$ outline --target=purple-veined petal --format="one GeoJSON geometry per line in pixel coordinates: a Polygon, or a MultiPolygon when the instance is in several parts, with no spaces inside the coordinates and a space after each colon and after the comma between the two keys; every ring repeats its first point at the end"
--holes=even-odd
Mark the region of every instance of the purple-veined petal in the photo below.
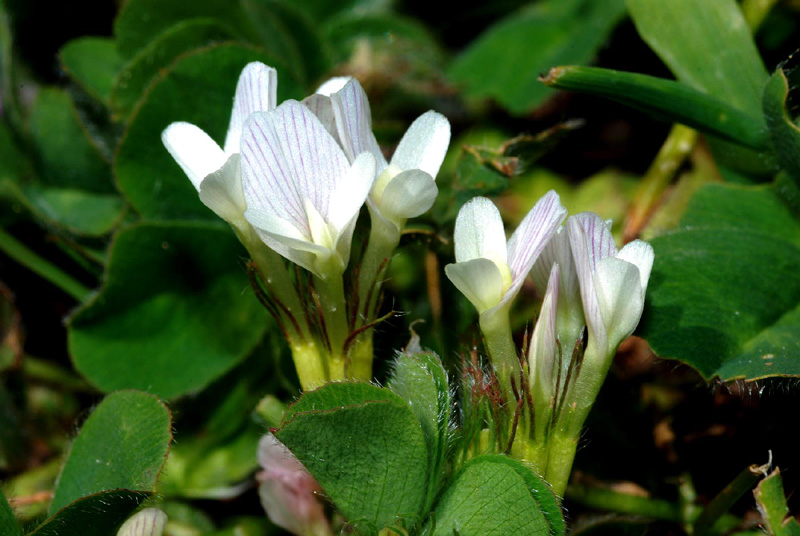
{"type": "Polygon", "coordinates": [[[555,379],[553,373],[556,366],[556,354],[558,350],[556,340],[557,313],[560,273],[559,266],[556,262],[552,266],[543,302],[541,307],[540,314],[533,332],[528,356],[530,376],[529,380],[532,391],[535,384],[539,384],[538,392],[545,398],[550,398],[554,390],[555,379]]]}
{"type": "Polygon", "coordinates": [[[308,238],[310,234],[305,207],[307,198],[322,216],[327,219],[331,194],[345,177],[350,166],[341,149],[319,121],[306,107],[295,101],[286,101],[273,111],[253,114],[245,125],[242,140],[242,160],[244,192],[248,207],[273,212],[276,216],[290,222],[308,238]]]}
{"type": "Polygon", "coordinates": [[[333,194],[331,199],[328,220],[335,234],[334,239],[334,248],[346,267],[349,261],[352,236],[358,215],[368,196],[375,178],[375,159],[371,154],[364,152],[358,156],[333,194]]]}
{"type": "Polygon", "coordinates": [[[230,224],[238,226],[242,224],[246,208],[241,176],[240,155],[232,154],[221,168],[205,177],[200,184],[199,195],[201,201],[221,218],[230,224]]]}
{"type": "Polygon", "coordinates": [[[634,240],[623,247],[618,253],[617,258],[624,260],[633,264],[639,269],[642,293],[646,291],[654,259],[654,252],[652,246],[648,243],[641,240],[634,240]]]}
{"type": "Polygon", "coordinates": [[[353,78],[349,76],[342,76],[338,77],[334,77],[321,84],[314,93],[326,96],[330,96],[334,93],[339,91],[353,78]]]}
{"type": "Polygon", "coordinates": [[[526,216],[508,241],[508,265],[511,273],[512,283],[507,291],[504,303],[506,303],[514,298],[539,255],[558,228],[566,213],[565,209],[561,206],[559,196],[552,190],[541,198],[526,216]]]}
{"type": "Polygon", "coordinates": [[[576,270],[584,312],[585,321],[591,341],[603,352],[607,352],[607,333],[596,294],[593,276],[592,245],[582,224],[582,220],[575,215],[567,219],[566,226],[576,270]]]}
{"type": "Polygon", "coordinates": [[[333,252],[329,249],[313,243],[309,237],[305,235],[290,222],[279,217],[271,212],[252,208],[248,208],[245,212],[244,217],[253,227],[263,242],[272,249],[287,259],[316,274],[314,262],[316,257],[327,257],[333,252]]]}
{"type": "Polygon", "coordinates": [[[388,164],[379,147],[371,128],[371,112],[367,96],[357,79],[351,79],[341,89],[330,96],[340,141],[349,161],[353,162],[357,156],[363,152],[370,152],[375,157],[377,164],[376,174],[380,173],[388,164]]]}
{"type": "Polygon", "coordinates": [[[476,197],[464,204],[461,208],[456,219],[454,234],[454,240],[455,258],[457,263],[465,262],[477,258],[485,258],[506,263],[507,259],[506,237],[501,216],[494,204],[488,199],[484,197],[476,197]]]}
{"type": "Polygon", "coordinates": [[[600,260],[609,256],[617,256],[617,251],[616,245],[610,230],[611,224],[611,220],[603,220],[597,213],[585,212],[574,216],[581,224],[586,234],[590,264],[593,271],[600,260]]]}
{"type": "Polygon", "coordinates": [[[480,314],[494,307],[502,300],[504,287],[503,278],[496,264],[491,260],[484,258],[475,258],[467,261],[449,264],[445,267],[445,273],[451,281],[477,309],[480,314]]]}
{"type": "Polygon", "coordinates": [[[450,124],[444,116],[434,111],[428,111],[413,122],[401,140],[390,162],[403,170],[419,169],[427,173],[435,180],[444,158],[450,141],[450,124]]]}
{"type": "Polygon", "coordinates": [[[166,514],[162,510],[155,508],[146,508],[136,513],[125,521],[125,523],[118,529],[117,536],[161,536],[163,532],[168,519],[166,514]]]}
{"type": "Polygon", "coordinates": [[[251,114],[258,112],[263,112],[276,108],[277,90],[277,70],[259,62],[251,62],[245,66],[239,78],[236,89],[233,108],[224,146],[225,153],[229,155],[240,152],[240,141],[244,124],[251,114]]]}
{"type": "Polygon", "coordinates": [[[608,334],[608,349],[613,350],[634,331],[641,317],[644,303],[644,297],[639,270],[635,265],[616,257],[607,257],[598,262],[594,275],[594,284],[600,311],[608,334]]]}
{"type": "Polygon", "coordinates": [[[298,536],[314,535],[319,536],[332,534],[322,505],[315,495],[323,491],[319,485],[290,451],[270,433],[261,439],[258,450],[259,463],[264,470],[258,474],[258,479],[261,483],[259,487],[259,494],[262,505],[273,523],[298,536]]]}
{"type": "Polygon", "coordinates": [[[418,216],[426,212],[432,207],[438,193],[438,189],[434,180],[428,173],[419,169],[410,169],[400,173],[392,178],[382,193],[378,204],[383,215],[401,225],[408,219],[418,216]]]}
{"type": "Polygon", "coordinates": [[[199,191],[202,180],[208,175],[220,169],[227,160],[225,153],[213,139],[200,128],[187,122],[176,122],[169,125],[162,133],[162,141],[169,152],[186,174],[194,186],[199,191]]]}

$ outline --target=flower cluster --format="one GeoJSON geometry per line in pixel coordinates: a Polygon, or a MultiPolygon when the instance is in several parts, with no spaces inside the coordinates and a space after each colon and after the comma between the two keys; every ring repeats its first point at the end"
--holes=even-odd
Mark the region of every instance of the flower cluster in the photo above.
{"type": "Polygon", "coordinates": [[[475,198],[463,206],[456,221],[455,238],[456,263],[446,266],[447,276],[475,307],[480,315],[480,325],[499,388],[498,396],[517,414],[503,423],[513,427],[507,436],[513,453],[531,463],[559,492],[563,492],[582,425],[599,390],[618,347],[635,329],[642,314],[645,293],[654,258],[652,246],[638,239],[618,250],[609,229],[610,224],[591,212],[567,217],[556,193],[552,191],[539,200],[507,242],[500,214],[488,198],[475,198]],[[529,273],[543,297],[541,311],[532,334],[526,358],[521,359],[511,336],[509,309],[529,273]],[[531,422],[519,418],[520,412],[527,414],[531,422]]]}
{"type": "Polygon", "coordinates": [[[399,242],[406,221],[429,210],[437,194],[435,179],[450,141],[449,121],[433,110],[419,117],[401,140],[390,162],[385,159],[372,131],[370,109],[366,94],[356,79],[339,77],[329,81],[301,102],[290,100],[277,105],[277,71],[258,62],[246,65],[238,81],[230,123],[223,148],[195,125],[181,122],[171,124],[162,134],[163,143],[197,189],[202,202],[231,225],[251,255],[257,276],[257,293],[287,335],[303,389],[313,388],[327,381],[346,378],[371,379],[371,336],[364,334],[374,321],[380,277],[399,242]],[[366,203],[372,219],[369,243],[358,263],[358,279],[352,283],[343,277],[351,258],[351,243],[358,214],[366,203]],[[309,276],[295,277],[283,259],[303,268],[309,276]],[[357,298],[345,301],[345,286],[357,298]]]}

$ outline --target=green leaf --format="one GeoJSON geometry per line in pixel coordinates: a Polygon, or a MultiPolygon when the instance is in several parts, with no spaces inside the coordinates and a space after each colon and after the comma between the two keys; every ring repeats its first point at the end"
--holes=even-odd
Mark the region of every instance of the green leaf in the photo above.
{"type": "Polygon", "coordinates": [[[276,435],[299,459],[320,484],[337,508],[360,533],[371,534],[387,526],[405,525],[406,529],[419,522],[425,497],[428,471],[425,436],[417,419],[408,404],[390,390],[363,383],[330,383],[314,391],[304,393],[298,402],[289,407],[282,426],[276,435]]]}
{"type": "Polygon", "coordinates": [[[706,133],[757,149],[764,149],[768,143],[762,116],[754,111],[746,113],[712,96],[692,88],[682,83],[646,75],[592,67],[567,66],[554,68],[542,81],[550,87],[605,97],[632,107],[661,119],[686,125],[706,133]]]}
{"type": "Polygon", "coordinates": [[[388,387],[408,403],[412,411],[417,418],[424,434],[428,453],[429,478],[424,509],[429,509],[439,490],[442,478],[449,433],[450,416],[452,404],[446,373],[437,355],[432,353],[401,354],[395,363],[394,370],[388,387]]]}
{"type": "Polygon", "coordinates": [[[203,47],[232,38],[232,32],[213,19],[192,19],[175,24],[156,37],[145,47],[138,52],[119,72],[113,81],[110,91],[110,104],[116,120],[121,120],[129,115],[137,103],[144,95],[145,90],[162,69],[166,68],[180,55],[190,50],[203,47]]]}
{"type": "Polygon", "coordinates": [[[189,2],[178,0],[129,0],[123,4],[114,25],[114,33],[117,39],[118,49],[121,55],[126,58],[131,58],[168,28],[182,21],[190,19],[215,19],[234,35],[246,34],[249,29],[249,24],[240,7],[238,1],[222,0],[196,0],[189,2]]]}
{"type": "Polygon", "coordinates": [[[21,528],[16,520],[13,512],[4,494],[0,490],[0,533],[9,536],[21,536],[22,534],[21,528]]]}
{"type": "MultiPolygon", "coordinates": [[[[161,142],[161,132],[173,121],[188,121],[200,127],[221,145],[228,127],[236,85],[242,69],[250,61],[263,61],[269,64],[270,60],[257,50],[240,45],[224,44],[198,50],[185,55],[153,82],[147,94],[131,117],[129,126],[120,145],[115,163],[115,172],[120,189],[137,211],[145,218],[158,219],[182,218],[218,220],[217,216],[200,202],[196,190],[161,142]]],[[[284,71],[279,70],[278,98],[292,95],[296,87],[284,71]]]]}
{"type": "Polygon", "coordinates": [[[103,156],[98,147],[90,138],[69,95],[65,91],[54,88],[46,88],[40,92],[34,104],[30,118],[30,133],[39,157],[41,170],[40,177],[43,184],[69,188],[76,188],[93,192],[110,193],[114,191],[111,181],[110,164],[103,156]]]}
{"type": "Polygon", "coordinates": [[[719,185],[704,185],[692,199],[678,229],[651,241],[656,256],[647,296],[645,315],[639,330],[660,357],[678,359],[694,367],[706,378],[717,376],[723,380],[738,378],[754,379],[772,376],[800,375],[800,285],[796,270],[800,263],[800,226],[770,187],[719,185]]]}
{"type": "Polygon", "coordinates": [[[534,536],[564,536],[565,524],[555,497],[546,484],[519,462],[503,455],[485,455],[472,459],[457,473],[438,502],[432,519],[429,523],[433,536],[505,536],[513,534],[522,534],[534,536]]]}
{"type": "Polygon", "coordinates": [[[228,228],[211,224],[183,223],[141,223],[120,230],[111,249],[104,285],[100,292],[70,320],[68,335],[69,347],[75,366],[90,382],[105,391],[134,387],[170,399],[200,389],[224,373],[249,354],[263,335],[266,325],[266,316],[251,292],[239,260],[244,253],[228,228]]]}
{"type": "Polygon", "coordinates": [[[515,114],[522,114],[539,105],[551,95],[551,90],[538,81],[539,74],[557,65],[588,63],[625,12],[624,0],[609,0],[605,1],[579,0],[566,9],[559,7],[556,2],[542,3],[513,14],[491,27],[474,42],[455,61],[448,72],[452,80],[464,86],[467,94],[476,97],[492,97],[515,114]]]}
{"type": "Polygon", "coordinates": [[[772,473],[761,481],[754,492],[758,507],[767,525],[769,534],[773,536],[800,536],[800,524],[797,519],[790,515],[782,482],[780,471],[777,467],[772,473]]]}
{"type": "Polygon", "coordinates": [[[112,85],[114,78],[123,66],[123,59],[119,56],[114,40],[108,38],[94,37],[82,37],[69,42],[61,49],[60,54],[61,63],[66,72],[92,96],[108,106],[112,85]]]}
{"type": "MultiPolygon", "coordinates": [[[[341,0],[336,2],[332,2],[328,0],[307,0],[298,4],[313,20],[318,21],[327,19],[339,14],[369,14],[383,13],[389,11],[395,0],[341,0]]],[[[280,0],[285,3],[291,4],[293,0],[280,0]]]]}
{"type": "Polygon", "coordinates": [[[118,194],[102,194],[67,188],[41,188],[32,186],[24,189],[24,193],[27,201],[38,217],[64,227],[69,231],[75,234],[91,236],[102,236],[108,234],[120,223],[125,211],[125,202],[118,194]]]}
{"type": "Polygon", "coordinates": [[[709,94],[746,113],[755,114],[761,107],[762,88],[767,78],[767,72],[756,47],[749,29],[735,0],[707,0],[699,2],[695,0],[627,0],[629,12],[640,35],[659,56],[679,80],[698,90],[709,94]]]}
{"type": "Polygon", "coordinates": [[[794,182],[796,187],[800,187],[800,130],[789,115],[785,105],[789,92],[789,85],[785,74],[782,69],[778,69],[770,78],[764,90],[763,101],[763,109],[769,133],[780,165],[794,182]]]}
{"type": "Polygon", "coordinates": [[[124,490],[111,490],[97,493],[78,499],[62,508],[33,531],[28,536],[107,536],[115,534],[120,526],[130,514],[152,494],[143,492],[124,490]]]}
{"type": "Polygon", "coordinates": [[[155,396],[135,391],[120,391],[107,396],[92,413],[83,425],[72,445],[67,459],[58,479],[50,509],[51,513],[56,512],[75,500],[103,491],[119,489],[146,492],[155,492],[157,479],[166,459],[172,437],[170,412],[155,396]]]}

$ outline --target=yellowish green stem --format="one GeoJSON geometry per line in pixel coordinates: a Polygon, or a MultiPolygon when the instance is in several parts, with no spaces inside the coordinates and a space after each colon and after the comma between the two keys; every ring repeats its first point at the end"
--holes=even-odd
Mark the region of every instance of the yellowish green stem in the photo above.
{"type": "Polygon", "coordinates": [[[372,222],[368,244],[360,263],[358,283],[358,306],[356,322],[356,327],[368,324],[375,319],[376,311],[376,306],[380,292],[383,278],[391,258],[399,243],[401,230],[392,223],[384,220],[378,215],[372,215],[372,222]]]}
{"type": "Polygon", "coordinates": [[[514,403],[515,399],[511,385],[511,377],[519,384],[520,365],[517,350],[514,343],[510,324],[508,306],[498,310],[492,310],[482,313],[479,320],[481,331],[483,335],[492,365],[506,400],[509,403],[514,403]]]}

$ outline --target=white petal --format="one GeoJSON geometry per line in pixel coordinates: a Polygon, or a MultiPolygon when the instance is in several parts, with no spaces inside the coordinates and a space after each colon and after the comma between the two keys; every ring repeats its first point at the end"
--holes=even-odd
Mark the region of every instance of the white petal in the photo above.
{"type": "Polygon", "coordinates": [[[372,153],[377,163],[377,173],[379,173],[388,165],[378,145],[371,128],[371,113],[369,104],[366,94],[357,79],[351,79],[338,92],[331,94],[331,100],[340,141],[348,159],[353,162],[356,156],[365,151],[372,153]]]}
{"type": "Polygon", "coordinates": [[[640,279],[639,270],[636,266],[624,260],[613,257],[606,257],[598,263],[594,276],[594,283],[600,310],[608,333],[608,350],[613,350],[626,338],[631,334],[638,324],[642,313],[644,302],[644,296],[640,279]]]}
{"type": "Polygon", "coordinates": [[[331,250],[315,244],[291,223],[278,217],[271,212],[249,208],[245,212],[244,217],[255,229],[258,235],[266,245],[289,260],[316,274],[315,260],[318,257],[325,258],[331,255],[331,250]]]}
{"type": "Polygon", "coordinates": [[[208,175],[220,169],[227,160],[226,155],[213,139],[200,128],[192,124],[184,122],[176,122],[169,125],[162,133],[162,142],[173,157],[189,178],[193,185],[199,190],[201,181],[208,175]]]}
{"type": "Polygon", "coordinates": [[[533,332],[529,352],[530,384],[532,388],[538,382],[540,392],[545,398],[549,398],[553,395],[555,381],[553,374],[555,366],[557,347],[556,340],[557,310],[559,286],[559,266],[556,262],[552,267],[539,317],[533,332]]]}
{"type": "Polygon", "coordinates": [[[316,89],[315,93],[327,96],[339,91],[353,78],[349,76],[342,76],[340,77],[334,77],[328,80],[321,85],[316,89]]]}
{"type": "Polygon", "coordinates": [[[346,267],[349,261],[352,236],[358,215],[372,187],[375,177],[375,158],[369,153],[361,153],[350,168],[347,175],[332,195],[328,220],[336,233],[334,237],[334,247],[346,267]]]}
{"type": "Polygon", "coordinates": [[[534,264],[531,272],[531,276],[537,289],[543,293],[548,283],[552,266],[556,263],[559,265],[559,292],[579,300],[579,288],[570,244],[566,228],[562,226],[553,235],[534,264]]]}
{"type": "Polygon", "coordinates": [[[585,212],[574,216],[581,224],[586,234],[590,264],[593,271],[599,261],[608,256],[616,256],[617,252],[616,244],[610,231],[611,224],[611,220],[603,220],[597,213],[585,212]]]}
{"type": "Polygon", "coordinates": [[[401,140],[392,158],[391,163],[404,170],[417,169],[424,171],[435,179],[446,153],[450,140],[450,124],[444,116],[434,111],[428,111],[414,121],[401,140]]]}
{"type": "Polygon", "coordinates": [[[486,258],[505,263],[507,259],[506,237],[501,216],[494,204],[488,199],[484,197],[476,197],[464,204],[461,208],[456,219],[454,235],[455,258],[457,263],[463,262],[478,258],[486,258]]]}
{"type": "Polygon", "coordinates": [[[593,277],[592,246],[580,218],[573,216],[567,219],[566,226],[576,270],[584,312],[585,321],[589,332],[590,342],[603,352],[608,351],[607,345],[608,341],[607,334],[597,297],[593,277]]]}
{"type": "Polygon", "coordinates": [[[168,519],[166,514],[158,508],[147,508],[138,512],[126,520],[117,532],[117,536],[160,536],[163,532],[168,519]]]}
{"type": "Polygon", "coordinates": [[[245,125],[242,141],[242,160],[244,192],[248,207],[271,212],[281,219],[288,221],[306,236],[310,236],[304,205],[307,198],[327,221],[331,195],[345,178],[350,167],[341,149],[317,118],[303,105],[295,101],[286,101],[273,111],[253,114],[245,125]]]}
{"type": "Polygon", "coordinates": [[[438,189],[432,176],[425,172],[418,169],[410,169],[397,174],[387,185],[377,203],[383,215],[399,224],[398,227],[402,227],[407,219],[419,216],[427,211],[432,207],[438,193],[438,189]]]}
{"type": "Polygon", "coordinates": [[[482,258],[476,258],[468,261],[449,264],[445,267],[445,273],[451,281],[477,309],[481,313],[497,306],[503,298],[503,278],[496,264],[490,260],[482,258]]]}
{"type": "Polygon", "coordinates": [[[244,123],[252,113],[274,109],[276,105],[277,85],[277,70],[259,62],[251,62],[245,66],[239,78],[235,92],[233,109],[225,142],[224,149],[227,155],[240,152],[240,141],[244,123]]]}
{"type": "Polygon", "coordinates": [[[240,159],[239,154],[232,154],[221,169],[205,177],[200,185],[199,194],[201,201],[221,218],[232,225],[240,226],[244,219],[244,213],[247,208],[242,185],[240,159]]]}
{"type": "Polygon", "coordinates": [[[541,198],[526,216],[508,241],[508,264],[511,271],[513,283],[509,291],[513,297],[521,286],[536,260],[552,236],[557,230],[566,213],[565,209],[561,206],[558,194],[552,190],[541,198]]]}
{"type": "Polygon", "coordinates": [[[334,114],[330,97],[318,94],[312,94],[301,101],[320,121],[328,132],[337,141],[337,145],[341,143],[339,139],[334,114]]]}
{"type": "Polygon", "coordinates": [[[651,245],[641,240],[634,240],[623,247],[618,254],[617,258],[624,260],[633,264],[639,269],[642,292],[646,291],[654,259],[654,252],[651,245]]]}

